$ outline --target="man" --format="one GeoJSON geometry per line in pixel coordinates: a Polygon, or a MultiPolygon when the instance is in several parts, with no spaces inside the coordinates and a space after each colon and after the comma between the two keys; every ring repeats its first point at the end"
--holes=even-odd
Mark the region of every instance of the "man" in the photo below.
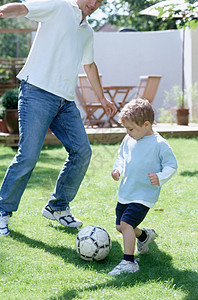
{"type": "Polygon", "coordinates": [[[97,67],[93,58],[93,32],[86,20],[86,16],[94,12],[101,5],[102,0],[33,0],[21,3],[12,3],[0,7],[0,17],[8,18],[25,16],[31,20],[39,22],[37,33],[25,65],[17,77],[21,80],[18,109],[19,113],[19,130],[20,136],[18,152],[6,173],[0,191],[0,234],[6,237],[9,233],[8,219],[18,207],[22,195],[38,159],[48,127],[58,137],[68,152],[68,157],[58,177],[54,191],[42,211],[42,215],[48,219],[55,220],[68,227],[80,227],[83,223],[71,214],[69,204],[74,198],[88,167],[91,155],[91,148],[78,110],[74,101],[76,85],[81,62],[90,82],[106,112],[114,113],[114,106],[104,95],[100,82],[97,67]]]}

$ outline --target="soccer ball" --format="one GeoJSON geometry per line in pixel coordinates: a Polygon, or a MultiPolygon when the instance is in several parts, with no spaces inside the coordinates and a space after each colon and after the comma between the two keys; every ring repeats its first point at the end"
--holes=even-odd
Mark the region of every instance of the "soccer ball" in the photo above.
{"type": "Polygon", "coordinates": [[[108,254],[111,248],[111,240],[109,235],[106,230],[98,226],[92,225],[84,227],[82,230],[80,230],[76,238],[75,242],[76,250],[80,257],[85,260],[90,261],[94,261],[92,260],[98,261],[103,260],[108,254]]]}

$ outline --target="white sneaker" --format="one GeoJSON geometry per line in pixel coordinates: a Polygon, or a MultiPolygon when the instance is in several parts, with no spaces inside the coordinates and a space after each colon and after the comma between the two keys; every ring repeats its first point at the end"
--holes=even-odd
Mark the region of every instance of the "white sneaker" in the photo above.
{"type": "Polygon", "coordinates": [[[78,227],[82,226],[82,221],[74,217],[70,211],[70,208],[68,208],[64,211],[56,211],[52,210],[50,206],[48,205],[46,205],[42,210],[42,215],[47,218],[49,219],[58,221],[58,222],[67,227],[78,227]]]}
{"type": "Polygon", "coordinates": [[[122,273],[134,273],[138,271],[139,271],[139,266],[137,262],[137,261],[132,262],[124,260],[123,260],[110,272],[109,273],[110,276],[116,276],[121,274],[122,273]]]}
{"type": "Polygon", "coordinates": [[[8,236],[10,232],[8,226],[8,219],[10,216],[10,214],[6,212],[1,211],[0,214],[0,235],[4,236],[8,236]]]}
{"type": "Polygon", "coordinates": [[[156,234],[154,230],[155,229],[144,229],[146,228],[142,229],[146,232],[147,236],[146,240],[144,242],[140,242],[137,238],[137,253],[142,254],[144,254],[148,252],[149,250],[149,244],[156,238],[156,234]]]}

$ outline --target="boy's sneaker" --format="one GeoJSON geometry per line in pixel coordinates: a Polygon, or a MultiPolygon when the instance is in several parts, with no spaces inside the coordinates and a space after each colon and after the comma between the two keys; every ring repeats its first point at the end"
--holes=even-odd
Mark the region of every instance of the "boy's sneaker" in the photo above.
{"type": "Polygon", "coordinates": [[[42,215],[47,218],[51,220],[55,220],[62,224],[63,225],[67,227],[78,227],[82,226],[82,221],[74,217],[70,211],[70,208],[66,208],[66,210],[64,211],[56,211],[52,210],[50,206],[48,205],[46,205],[42,210],[42,215]]]}
{"type": "Polygon", "coordinates": [[[139,266],[137,262],[137,261],[132,262],[124,260],[123,260],[110,272],[109,273],[110,276],[116,276],[121,274],[122,273],[134,273],[138,271],[139,271],[139,266]]]}
{"type": "Polygon", "coordinates": [[[10,232],[8,226],[8,219],[11,215],[9,213],[2,211],[0,211],[0,235],[4,236],[8,236],[10,232]]]}
{"type": "Polygon", "coordinates": [[[142,229],[146,232],[147,236],[146,240],[144,242],[140,242],[137,237],[137,253],[142,254],[144,254],[148,252],[149,250],[149,244],[156,238],[156,234],[154,230],[155,229],[144,229],[146,228],[142,229]]]}

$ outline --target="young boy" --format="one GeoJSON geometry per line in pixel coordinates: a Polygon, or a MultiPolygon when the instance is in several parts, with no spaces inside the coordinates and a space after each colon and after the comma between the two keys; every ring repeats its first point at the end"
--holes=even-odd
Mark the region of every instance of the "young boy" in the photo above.
{"type": "Polygon", "coordinates": [[[134,259],[135,242],[137,237],[137,252],[141,254],[147,253],[149,249],[149,245],[155,238],[157,233],[152,229],[141,229],[137,227],[144,219],[150,208],[152,208],[158,199],[161,187],[177,170],[177,162],[171,148],[165,139],[157,133],[153,131],[152,125],[154,121],[154,112],[150,103],[146,100],[136,99],[125,105],[120,114],[120,121],[127,130],[127,134],[122,142],[119,152],[119,155],[113,167],[112,176],[114,180],[118,181],[123,171],[123,177],[119,188],[118,199],[116,210],[116,229],[123,234],[124,254],[123,259],[108,275],[115,276],[125,272],[130,273],[138,272],[139,268],[138,263],[134,259]]]}

